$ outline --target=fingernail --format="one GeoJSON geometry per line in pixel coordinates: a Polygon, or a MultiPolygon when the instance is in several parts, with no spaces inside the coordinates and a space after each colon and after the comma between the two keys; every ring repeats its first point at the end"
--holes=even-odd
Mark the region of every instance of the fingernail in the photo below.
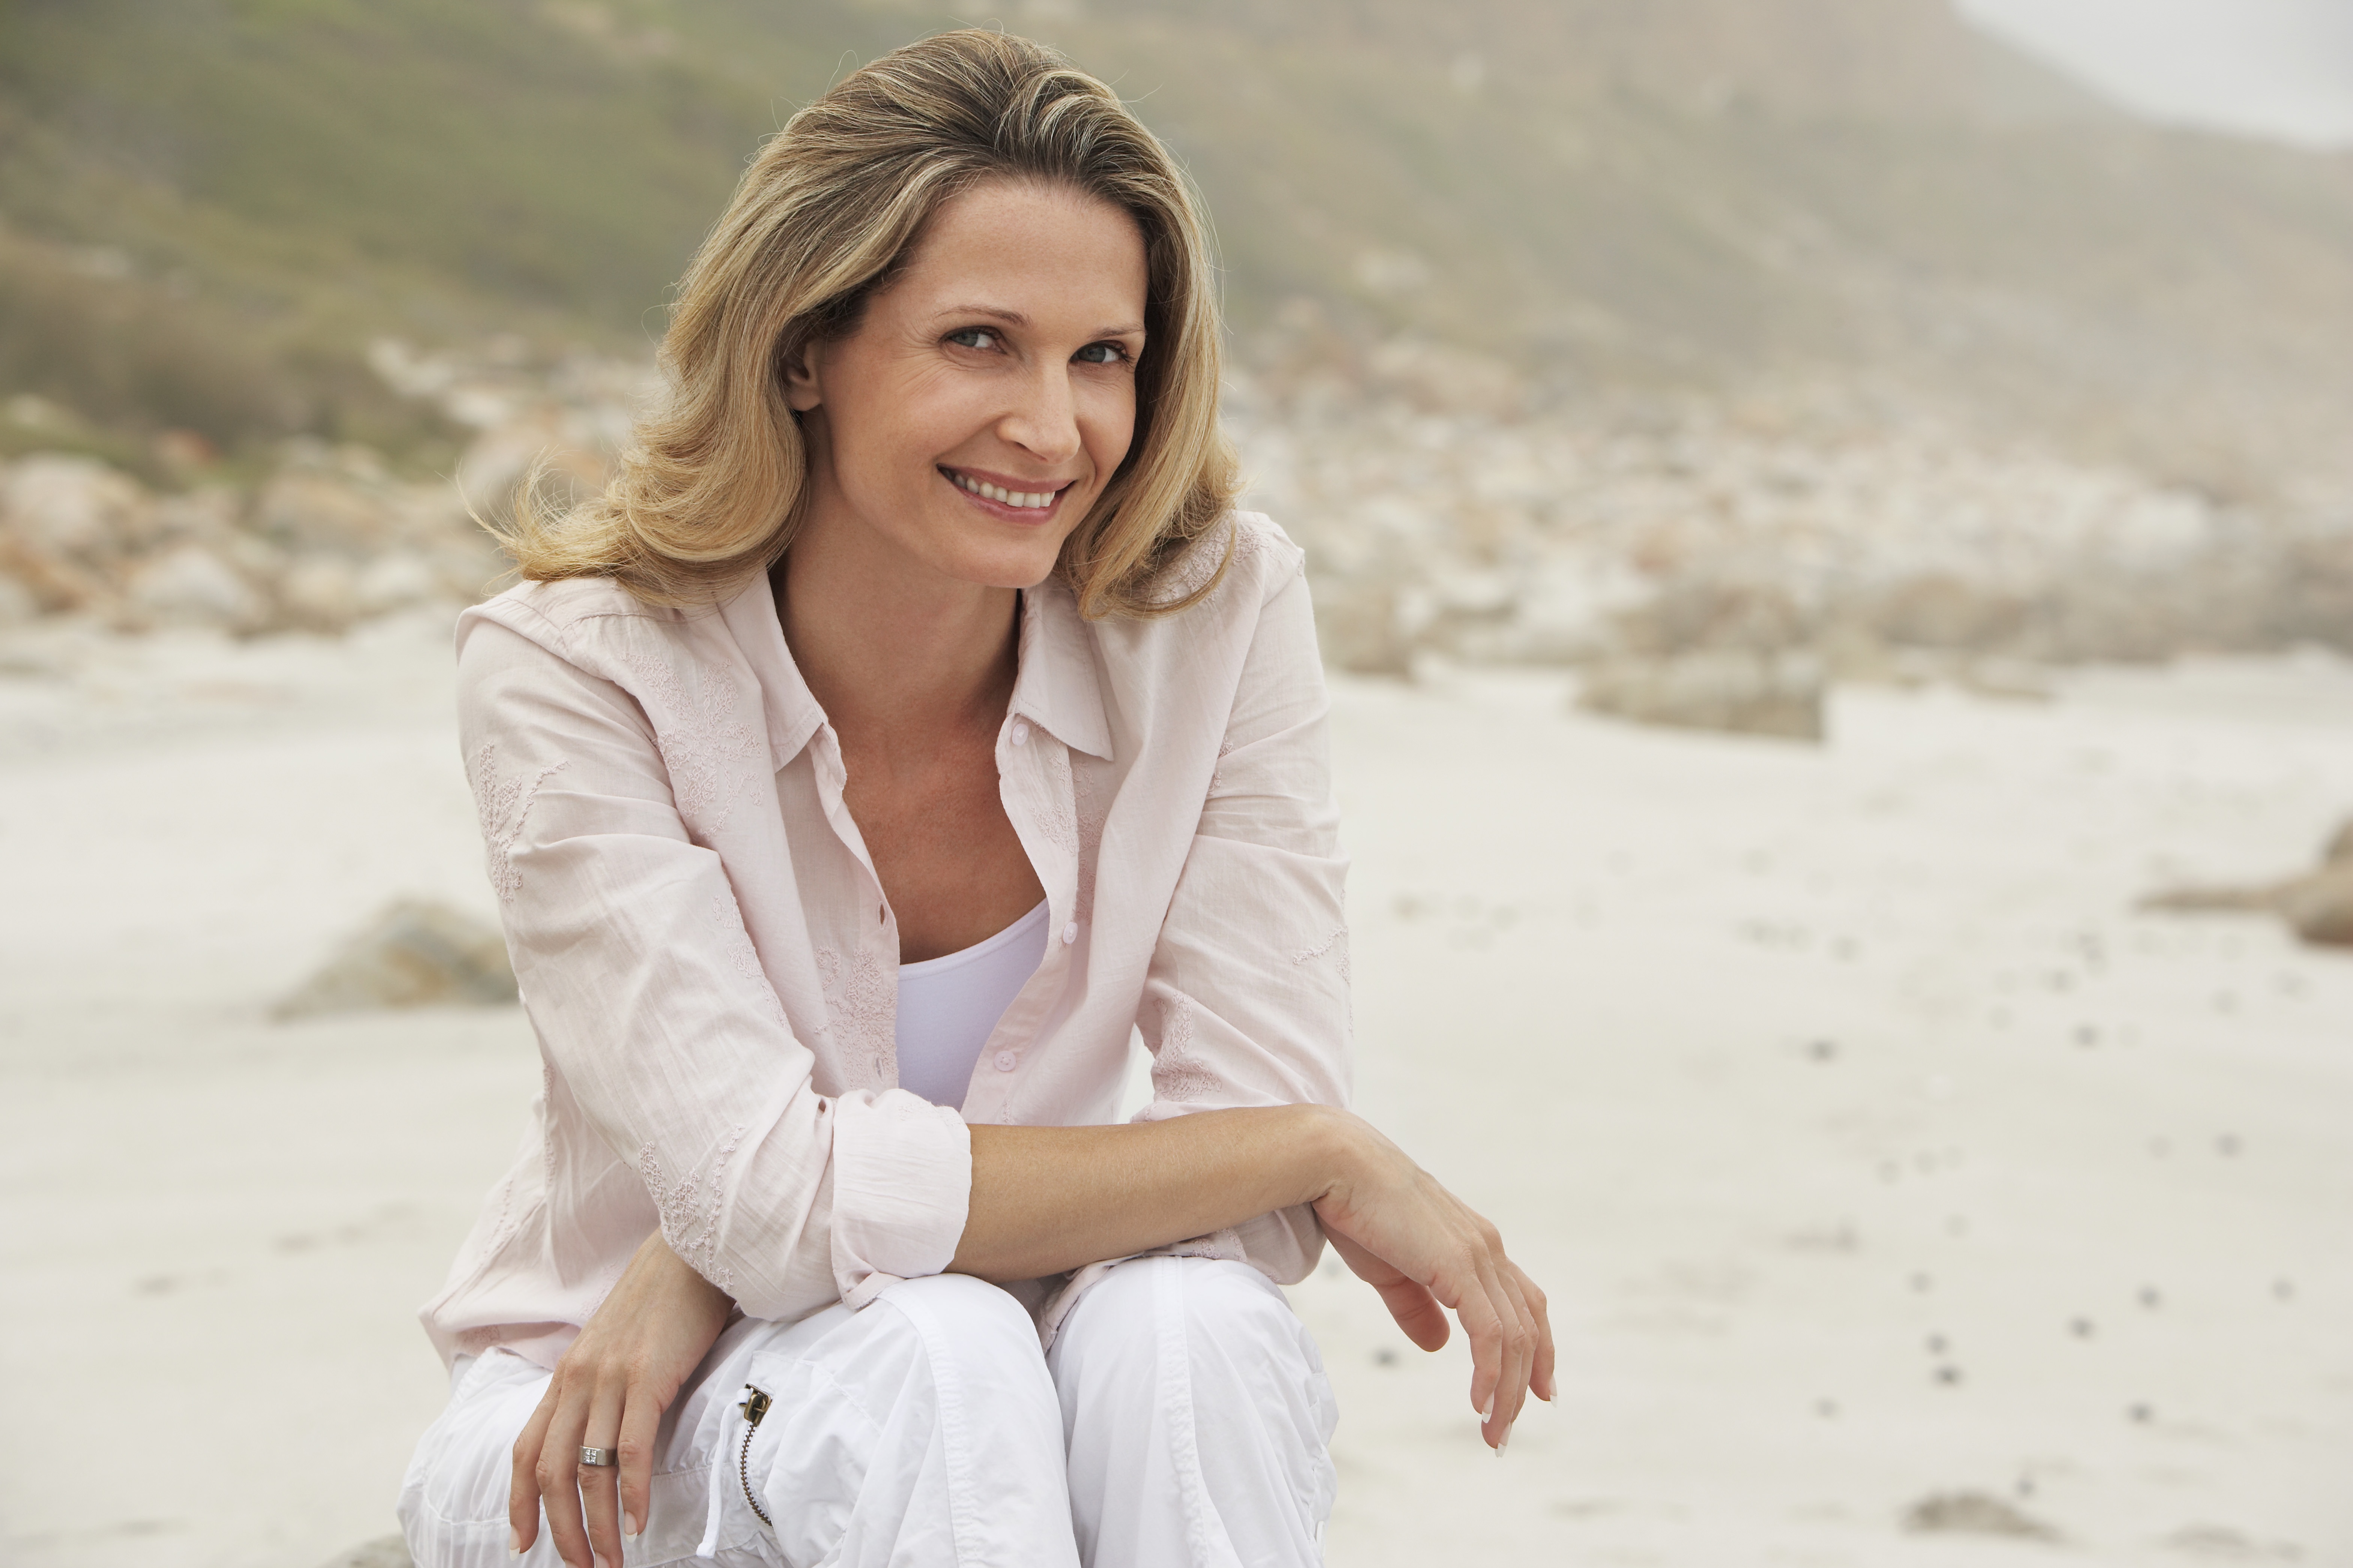
{"type": "Polygon", "coordinates": [[[641,1534],[641,1529],[634,1514],[624,1511],[623,1519],[625,1534],[633,1539],[641,1534]]]}
{"type": "Polygon", "coordinates": [[[1480,1418],[1482,1424],[1492,1421],[1495,1405],[1495,1397],[1491,1394],[1490,1398],[1480,1413],[1480,1418]]]}
{"type": "Polygon", "coordinates": [[[511,1528],[507,1552],[511,1557],[520,1556],[522,1550],[522,1542],[519,1530],[511,1528]]]}
{"type": "Polygon", "coordinates": [[[607,1561],[599,1553],[592,1553],[592,1568],[609,1568],[607,1561]]]}

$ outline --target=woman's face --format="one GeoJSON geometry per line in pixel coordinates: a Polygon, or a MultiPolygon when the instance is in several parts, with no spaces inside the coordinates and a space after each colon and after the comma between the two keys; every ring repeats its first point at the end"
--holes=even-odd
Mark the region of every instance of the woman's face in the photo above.
{"type": "Polygon", "coordinates": [[[1065,537],[1085,516],[1128,451],[1135,419],[1135,365],[1145,351],[1145,252],[1137,224],[1120,209],[1067,187],[1002,181],[977,187],[942,206],[897,282],[871,298],[854,333],[813,346],[787,373],[787,394],[811,446],[813,504],[806,528],[887,566],[989,587],[1030,587],[1050,574],[1065,537]]]}

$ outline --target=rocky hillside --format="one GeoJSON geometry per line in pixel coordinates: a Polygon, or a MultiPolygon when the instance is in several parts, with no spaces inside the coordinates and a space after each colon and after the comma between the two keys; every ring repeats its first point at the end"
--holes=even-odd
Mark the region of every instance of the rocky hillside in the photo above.
{"type": "MultiPolygon", "coordinates": [[[[2235,498],[2353,464],[2332,437],[2352,412],[2353,161],[2136,125],[1958,24],[1942,0],[1031,0],[1007,22],[1059,43],[1118,85],[1188,159],[1218,214],[1242,353],[1288,304],[1312,300],[1358,342],[1405,333],[1495,355],[1555,399],[1663,388],[1746,389],[1826,376],[1930,401],[1955,418],[2144,466],[2235,498]]],[[[658,331],[664,290],[756,141],[846,65],[952,18],[900,0],[414,0],[396,7],[338,0],[22,0],[0,10],[0,391],[37,394],[90,440],[180,426],[228,452],[295,431],[444,457],[455,438],[360,371],[360,346],[382,331],[450,345],[503,329],[628,350],[658,331]]]]}

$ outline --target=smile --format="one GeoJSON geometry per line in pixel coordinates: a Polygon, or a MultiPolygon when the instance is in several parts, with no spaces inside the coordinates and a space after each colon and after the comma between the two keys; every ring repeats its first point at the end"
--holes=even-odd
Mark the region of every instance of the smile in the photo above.
{"type": "Polygon", "coordinates": [[[943,467],[938,470],[952,482],[968,493],[1018,510],[1050,510],[1069,483],[1052,489],[1029,490],[1012,489],[943,467]]]}

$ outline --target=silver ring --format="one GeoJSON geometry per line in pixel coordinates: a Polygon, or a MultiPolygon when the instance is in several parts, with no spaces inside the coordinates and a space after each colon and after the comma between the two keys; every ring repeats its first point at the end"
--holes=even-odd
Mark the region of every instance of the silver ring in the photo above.
{"type": "Polygon", "coordinates": [[[583,1467],[600,1468],[617,1466],[617,1450],[600,1447],[583,1446],[579,1451],[579,1462],[583,1467]]]}

